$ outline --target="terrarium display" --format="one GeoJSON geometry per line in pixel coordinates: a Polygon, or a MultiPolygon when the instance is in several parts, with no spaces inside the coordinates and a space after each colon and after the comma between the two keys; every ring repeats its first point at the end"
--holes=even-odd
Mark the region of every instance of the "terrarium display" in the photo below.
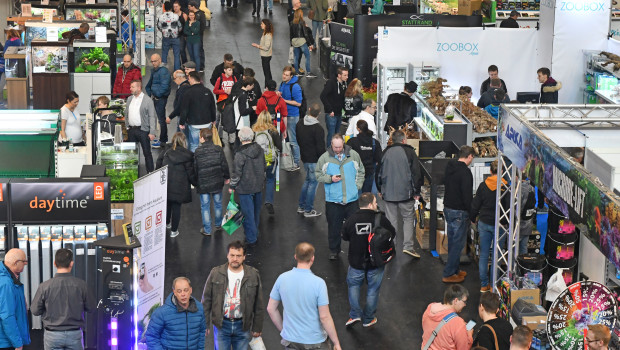
{"type": "MultiPolygon", "coordinates": [[[[27,26],[26,29],[25,41],[26,46],[30,46],[31,42],[34,40],[40,40],[47,41],[47,27],[33,27],[27,26]]],[[[79,23],[72,27],[58,27],[58,40],[63,40],[62,34],[71,30],[79,27],[79,23]]]]}
{"type": "Polygon", "coordinates": [[[138,151],[139,143],[122,143],[121,144],[109,146],[101,146],[99,152],[97,163],[105,166],[106,170],[106,174],[110,179],[110,194],[112,202],[133,201],[134,197],[133,182],[138,179],[139,149],[138,151]]]}
{"type": "Polygon", "coordinates": [[[33,73],[68,73],[67,54],[67,47],[57,46],[32,46],[32,61],[33,73]]]}
{"type": "Polygon", "coordinates": [[[100,47],[80,47],[74,46],[74,61],[75,73],[110,73],[110,66],[109,47],[102,48],[100,47]]]}
{"type": "Polygon", "coordinates": [[[115,9],[83,9],[73,8],[67,7],[66,12],[66,20],[87,21],[95,21],[98,23],[102,23],[109,27],[110,19],[111,15],[115,15],[116,12],[115,9]],[[113,14],[110,13],[113,12],[113,14]]]}

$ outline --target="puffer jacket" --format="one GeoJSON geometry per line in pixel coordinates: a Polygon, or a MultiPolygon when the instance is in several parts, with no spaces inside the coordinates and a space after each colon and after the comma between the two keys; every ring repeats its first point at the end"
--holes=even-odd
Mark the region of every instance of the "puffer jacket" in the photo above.
{"type": "Polygon", "coordinates": [[[165,165],[168,165],[168,188],[167,201],[171,202],[188,203],[192,201],[191,190],[190,184],[196,186],[196,176],[193,163],[193,153],[187,149],[182,147],[177,147],[177,149],[172,149],[172,144],[167,144],[163,152],[161,152],[157,160],[156,168],[158,169],[165,165]]]}
{"type": "Polygon", "coordinates": [[[420,195],[420,191],[423,181],[419,165],[418,158],[413,147],[407,144],[397,143],[386,148],[384,152],[377,172],[376,181],[377,188],[382,195],[385,201],[394,202],[398,202],[411,200],[415,196],[420,195]]]}
{"type": "Polygon", "coordinates": [[[197,176],[197,180],[198,184],[196,188],[198,194],[214,193],[221,192],[224,186],[225,180],[230,178],[229,170],[226,158],[223,151],[222,147],[216,145],[211,142],[204,142],[195,150],[194,157],[194,165],[197,176]]]}
{"type": "Polygon", "coordinates": [[[146,342],[149,350],[163,350],[170,349],[181,350],[179,349],[193,350],[204,349],[206,325],[205,316],[202,304],[197,301],[194,297],[191,297],[189,305],[187,309],[182,309],[177,303],[173,293],[170,293],[163,305],[154,311],[146,331],[146,342]]]}
{"type": "Polygon", "coordinates": [[[18,280],[3,262],[0,265],[0,301],[0,325],[0,348],[16,348],[30,344],[30,338],[23,284],[18,280]]]}
{"type": "Polygon", "coordinates": [[[234,157],[234,168],[230,183],[230,188],[234,190],[239,194],[251,194],[261,192],[265,179],[265,159],[263,149],[256,143],[252,143],[241,145],[236,153],[234,157]]]}
{"type": "MultiPolygon", "coordinates": [[[[244,273],[241,283],[240,290],[240,301],[242,312],[242,319],[243,331],[262,332],[265,309],[261,280],[258,270],[248,265],[243,265],[244,273]]],[[[211,323],[217,327],[222,327],[224,308],[224,301],[226,290],[228,287],[228,263],[212,268],[205,284],[202,299],[202,304],[205,311],[207,325],[211,323]]]]}
{"type": "Polygon", "coordinates": [[[167,97],[170,95],[171,89],[171,75],[167,68],[163,66],[159,67],[151,71],[151,76],[147,84],[145,89],[148,96],[158,98],[156,99],[167,97]]]}
{"type": "Polygon", "coordinates": [[[347,204],[352,202],[358,200],[358,192],[362,187],[365,177],[364,166],[358,153],[353,150],[350,146],[345,145],[343,151],[345,158],[341,161],[337,158],[331,147],[319,158],[315,170],[315,175],[318,182],[324,183],[325,191],[325,199],[327,202],[347,204]],[[332,176],[341,174],[341,181],[332,184],[332,176]]]}

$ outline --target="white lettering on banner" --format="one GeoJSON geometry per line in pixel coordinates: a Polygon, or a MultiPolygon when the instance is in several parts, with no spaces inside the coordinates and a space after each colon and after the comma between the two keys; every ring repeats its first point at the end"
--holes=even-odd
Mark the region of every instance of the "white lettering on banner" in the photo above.
{"type": "Polygon", "coordinates": [[[515,144],[521,151],[523,148],[523,140],[521,135],[513,128],[509,125],[507,125],[506,130],[505,136],[515,144]]]}
{"type": "Polygon", "coordinates": [[[478,50],[478,43],[455,43],[437,42],[437,52],[463,52],[468,53],[471,55],[478,55],[479,51],[478,50]]]}
{"type": "Polygon", "coordinates": [[[561,1],[560,11],[584,12],[594,12],[605,11],[604,2],[594,2],[590,3],[586,2],[561,1]]]}
{"type": "Polygon", "coordinates": [[[561,198],[581,217],[583,217],[584,200],[586,192],[580,188],[565,174],[554,165],[553,166],[553,191],[561,198]]]}
{"type": "Polygon", "coordinates": [[[553,9],[555,5],[553,1],[551,0],[541,0],[540,3],[540,5],[548,8],[553,9]]]}
{"type": "Polygon", "coordinates": [[[351,34],[351,32],[350,28],[341,28],[341,30],[344,34],[345,33],[351,34]]]}

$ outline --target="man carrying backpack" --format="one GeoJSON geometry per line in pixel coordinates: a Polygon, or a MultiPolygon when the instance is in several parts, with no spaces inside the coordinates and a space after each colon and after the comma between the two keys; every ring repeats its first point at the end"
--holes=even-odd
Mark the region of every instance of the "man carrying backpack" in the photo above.
{"type": "Polygon", "coordinates": [[[295,171],[299,170],[300,154],[299,147],[296,138],[296,125],[300,117],[300,111],[306,111],[307,107],[302,88],[298,81],[298,77],[294,75],[295,70],[292,66],[287,66],[283,69],[282,78],[282,82],[280,86],[279,92],[284,101],[287,105],[287,124],[289,140],[291,145],[295,166],[289,171],[295,171]]]}
{"type": "Polygon", "coordinates": [[[350,317],[345,326],[350,326],[362,320],[363,327],[370,327],[377,323],[375,314],[379,297],[379,291],[382,281],[385,265],[394,255],[393,241],[396,231],[384,214],[377,211],[377,202],[375,196],[371,193],[361,193],[359,200],[359,210],[348,218],[342,228],[342,239],[350,242],[348,255],[349,265],[347,276],[348,291],[350,307],[350,317]],[[359,301],[360,297],[360,290],[366,278],[368,284],[366,300],[366,305],[362,311],[359,301]],[[379,256],[372,256],[368,250],[385,252],[392,251],[379,256]]]}
{"type": "Polygon", "coordinates": [[[287,106],[282,97],[276,92],[277,84],[274,80],[270,80],[266,82],[266,90],[258,100],[256,106],[256,110],[255,112],[258,116],[262,112],[266,110],[270,113],[274,126],[278,129],[283,138],[286,138],[287,110],[287,106]],[[278,125],[277,114],[280,113],[280,125],[278,125]]]}

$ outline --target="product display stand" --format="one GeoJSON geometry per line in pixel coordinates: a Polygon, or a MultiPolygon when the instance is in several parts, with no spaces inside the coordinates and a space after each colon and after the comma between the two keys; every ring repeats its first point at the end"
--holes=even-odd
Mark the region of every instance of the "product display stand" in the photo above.
{"type": "MultiPolygon", "coordinates": [[[[17,234],[18,248],[21,249],[24,253],[28,254],[28,232],[27,227],[23,226],[19,226],[21,227],[17,227],[17,234]]],[[[24,269],[20,275],[20,282],[24,285],[24,289],[25,299],[29,301],[30,299],[29,276],[30,264],[27,264],[24,269]]]]}
{"type": "Polygon", "coordinates": [[[74,243],[75,251],[74,262],[74,266],[75,276],[81,279],[86,280],[86,257],[85,226],[74,226],[74,243]]]}
{"type": "MultiPolygon", "coordinates": [[[[30,279],[31,297],[28,301],[31,303],[38,288],[41,280],[41,270],[40,263],[38,258],[40,255],[39,243],[40,239],[39,234],[39,226],[28,226],[29,244],[29,255],[32,259],[29,259],[30,271],[30,279]]],[[[32,316],[32,329],[41,329],[41,316],[32,316]]]]}
{"type": "MultiPolygon", "coordinates": [[[[55,259],[55,256],[58,249],[61,249],[62,245],[63,235],[62,226],[52,226],[51,229],[51,236],[52,254],[52,258],[55,259]]],[[[57,271],[55,264],[53,266],[53,275],[55,275],[57,271]]]]}
{"type": "MultiPolygon", "coordinates": [[[[74,227],[72,226],[63,226],[63,231],[62,248],[71,250],[73,254],[74,258],[75,258],[74,235],[74,227]]],[[[75,276],[75,269],[72,269],[72,275],[75,276]]]]}
{"type": "Polygon", "coordinates": [[[42,256],[42,281],[45,281],[51,278],[52,264],[54,257],[51,256],[51,226],[40,226],[40,236],[42,256]]]}

